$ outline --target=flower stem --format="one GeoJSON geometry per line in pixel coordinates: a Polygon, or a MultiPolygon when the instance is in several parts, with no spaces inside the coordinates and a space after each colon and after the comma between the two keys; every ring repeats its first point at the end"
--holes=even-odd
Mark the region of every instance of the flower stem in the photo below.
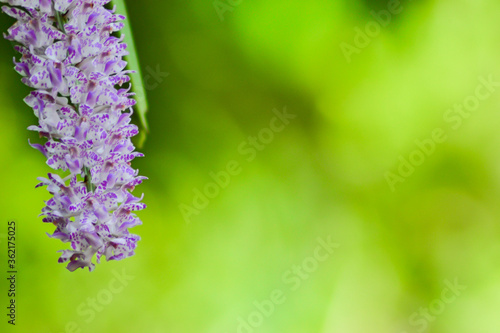
{"type": "Polygon", "coordinates": [[[127,68],[132,69],[136,72],[129,74],[132,85],[132,90],[135,94],[135,99],[137,103],[134,107],[135,111],[136,111],[135,116],[139,118],[139,122],[141,129],[137,143],[139,148],[141,149],[146,139],[146,136],[149,131],[149,127],[146,115],[148,111],[148,103],[146,93],[146,87],[143,80],[142,74],[140,69],[138,56],[131,28],[131,26],[125,0],[114,0],[110,2],[110,6],[116,6],[116,12],[123,14],[126,17],[124,21],[124,26],[120,32],[119,31],[120,36],[124,36],[124,43],[127,44],[129,53],[125,58],[127,62],[127,68]]]}
{"type": "Polygon", "coordinates": [[[90,170],[88,167],[84,167],[83,170],[84,177],[84,181],[86,185],[87,192],[90,193],[94,192],[95,186],[94,188],[94,184],[91,181],[91,177],[90,170]]]}
{"type": "Polygon", "coordinates": [[[54,1],[53,4],[53,9],[55,13],[59,29],[64,33],[66,33],[64,26],[64,23],[63,18],[60,12],[56,10],[55,11],[54,1]]]}

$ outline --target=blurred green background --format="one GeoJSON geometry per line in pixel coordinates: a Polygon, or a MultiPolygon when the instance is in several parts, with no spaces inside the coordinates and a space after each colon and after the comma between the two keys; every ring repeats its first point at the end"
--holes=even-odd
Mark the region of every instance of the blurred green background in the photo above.
{"type": "MultiPolygon", "coordinates": [[[[6,271],[6,221],[17,220],[18,271],[17,324],[13,330],[6,323],[7,286],[5,277],[0,284],[2,319],[0,331],[58,333],[67,332],[229,333],[238,332],[347,333],[385,332],[494,333],[499,332],[500,282],[500,92],[493,88],[490,95],[463,116],[446,110],[469,100],[482,88],[479,76],[500,82],[500,3],[492,0],[451,0],[403,1],[379,32],[372,13],[394,9],[394,3],[364,0],[310,1],[219,1],[217,10],[212,1],[141,1],[127,1],[141,64],[148,85],[150,133],[143,151],[147,156],[133,163],[149,180],[135,190],[144,193],[148,209],[139,214],[145,224],[132,230],[142,237],[135,256],[124,261],[100,263],[94,272],[80,270],[72,274],[56,261],[63,244],[44,235],[54,229],[37,217],[48,195],[45,189],[34,189],[36,178],[50,171],[41,154],[28,146],[28,139],[36,136],[25,129],[37,120],[22,100],[29,92],[13,69],[12,58],[16,55],[8,41],[0,40],[0,151],[1,271],[6,271]],[[179,207],[193,204],[195,192],[213,181],[209,173],[225,170],[229,161],[238,161],[241,172],[230,179],[230,184],[186,221],[179,207]],[[274,112],[285,108],[296,117],[249,161],[237,148],[269,127],[274,112]],[[319,238],[340,244],[327,259],[311,267],[319,238]],[[306,264],[310,271],[296,291],[285,278],[296,265],[306,264]],[[436,128],[444,131],[446,139],[424,156],[416,142],[427,142],[436,128]],[[402,161],[412,156],[425,158],[406,178],[398,174],[402,161]],[[283,292],[284,301],[270,309],[268,301],[274,290],[283,292]],[[452,298],[448,285],[456,280],[467,288],[452,298]],[[391,189],[386,173],[401,178],[391,189]],[[120,285],[114,276],[124,273],[131,277],[120,285]],[[358,32],[368,28],[372,37],[365,38],[358,32]],[[353,53],[345,57],[346,44],[353,53]],[[266,308],[258,311],[255,301],[266,308]]],[[[0,28],[4,32],[13,22],[2,14],[0,28]]]]}

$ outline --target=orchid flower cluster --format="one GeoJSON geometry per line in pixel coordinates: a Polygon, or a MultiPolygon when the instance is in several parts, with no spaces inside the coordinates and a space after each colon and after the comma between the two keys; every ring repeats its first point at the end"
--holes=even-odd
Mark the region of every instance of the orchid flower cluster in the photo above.
{"type": "Polygon", "coordinates": [[[98,264],[103,255],[109,260],[120,260],[133,255],[139,236],[130,233],[127,229],[142,224],[134,212],[145,208],[141,198],[132,196],[131,191],[146,178],[139,175],[131,166],[132,159],[143,156],[135,150],[130,138],[138,133],[138,127],[130,123],[134,102],[130,88],[120,88],[130,80],[123,57],[127,55],[127,45],[114,33],[122,29],[124,17],[105,7],[111,0],[0,0],[8,5],[2,7],[3,12],[17,20],[4,37],[16,44],[15,48],[21,55],[20,61],[14,59],[15,69],[23,77],[21,82],[34,89],[25,99],[38,118],[39,124],[28,128],[47,140],[42,144],[30,144],[45,156],[50,167],[65,174],[48,173],[48,178],[39,178],[41,186],[46,186],[52,196],[42,211],[43,221],[55,225],[55,232],[49,236],[71,244],[71,250],[61,250],[60,263],[68,262],[67,268],[71,271],[86,267],[91,271],[96,267],[92,261],[95,254],[98,264]]]}

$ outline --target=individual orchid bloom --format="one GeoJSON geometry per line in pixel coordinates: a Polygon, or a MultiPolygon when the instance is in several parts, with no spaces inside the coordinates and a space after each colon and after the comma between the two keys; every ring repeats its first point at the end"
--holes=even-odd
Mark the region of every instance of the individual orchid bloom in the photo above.
{"type": "Polygon", "coordinates": [[[56,230],[49,236],[70,244],[71,249],[63,250],[58,262],[68,263],[67,268],[71,271],[87,266],[91,272],[95,267],[93,256],[99,264],[102,255],[108,260],[120,260],[133,255],[139,236],[131,234],[128,229],[143,223],[134,213],[147,207],[141,201],[143,197],[134,197],[130,192],[144,180],[131,165],[132,159],[144,156],[136,151],[130,138],[138,134],[138,127],[130,123],[134,102],[130,88],[119,88],[130,81],[123,56],[128,55],[127,46],[115,33],[123,27],[124,16],[115,14],[115,10],[106,8],[110,0],[0,0],[8,5],[2,7],[3,12],[18,20],[3,37],[16,43],[15,48],[21,55],[19,60],[14,59],[15,69],[22,77],[22,82],[34,89],[24,100],[33,110],[39,123],[28,128],[46,139],[44,144],[30,143],[32,147],[40,151],[47,160],[47,165],[61,173],[49,173],[47,178],[39,178],[40,182],[37,186],[46,186],[52,197],[42,210],[43,222],[55,224],[56,230]]]}

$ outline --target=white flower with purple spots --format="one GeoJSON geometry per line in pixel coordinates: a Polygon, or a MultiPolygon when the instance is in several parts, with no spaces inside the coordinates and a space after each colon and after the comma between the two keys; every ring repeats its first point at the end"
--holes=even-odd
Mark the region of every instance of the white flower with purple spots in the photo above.
{"type": "Polygon", "coordinates": [[[87,266],[91,272],[95,267],[93,256],[99,264],[102,255],[108,260],[119,260],[133,255],[139,237],[130,233],[127,229],[142,224],[134,212],[145,208],[141,198],[132,196],[131,191],[144,180],[131,165],[132,159],[143,156],[135,150],[130,138],[138,133],[138,127],[130,123],[134,103],[130,89],[116,89],[130,80],[123,56],[127,55],[127,45],[112,34],[123,27],[123,17],[104,7],[111,0],[0,0],[10,6],[1,7],[4,12],[17,20],[4,37],[16,43],[15,49],[22,55],[19,60],[14,59],[15,69],[23,77],[22,82],[34,89],[24,100],[33,110],[40,123],[28,129],[38,132],[47,141],[43,144],[30,144],[46,157],[48,166],[65,174],[48,173],[48,178],[38,178],[42,182],[37,186],[45,186],[53,196],[42,210],[43,221],[57,226],[55,232],[49,236],[71,244],[71,249],[61,251],[60,263],[69,262],[67,268],[71,271],[87,266]]]}

